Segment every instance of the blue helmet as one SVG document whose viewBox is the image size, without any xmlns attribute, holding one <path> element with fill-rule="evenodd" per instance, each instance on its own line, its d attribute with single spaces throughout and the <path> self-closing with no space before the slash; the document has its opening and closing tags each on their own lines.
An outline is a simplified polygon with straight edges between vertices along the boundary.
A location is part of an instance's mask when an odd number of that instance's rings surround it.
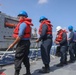
<svg viewBox="0 0 76 75">
<path fill-rule="evenodd" d="M 73 26 L 69 25 L 71 26 L 68 26 L 69 31 L 70 30 L 73 30 Z"/>
<path fill-rule="evenodd" d="M 26 11 L 22 11 L 17 15 L 20 16 L 24 16 L 28 17 L 28 15 Z"/>
<path fill-rule="evenodd" d="M 44 16 L 41 16 L 39 20 L 40 23 L 42 20 L 46 20 L 48 19 Z"/>
</svg>

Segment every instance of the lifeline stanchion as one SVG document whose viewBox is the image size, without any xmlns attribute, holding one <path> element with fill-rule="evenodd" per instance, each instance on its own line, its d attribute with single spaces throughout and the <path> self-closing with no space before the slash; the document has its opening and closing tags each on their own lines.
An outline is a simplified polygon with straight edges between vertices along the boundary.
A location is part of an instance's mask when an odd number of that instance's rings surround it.
<svg viewBox="0 0 76 75">
<path fill-rule="evenodd" d="M 34 40 L 33 44 L 34 43 L 32 51 L 31 49 L 31 54 L 29 58 L 30 58 L 30 63 L 33 64 L 34 63 L 35 65 L 38 58 L 37 56 L 38 52 L 37 54 L 38 48 L 37 50 L 38 46 L 37 48 L 38 45 Z"/>
<path fill-rule="evenodd" d="M 1 54 L 0 60 L 2 60 L 5 55 L 9 49 L 9 47 L 3 54 L 2 56 Z"/>
<path fill-rule="evenodd" d="M 53 53 L 54 57 L 56 54 L 56 49 L 57 47 L 55 43 L 54 45 L 54 49 Z"/>
<path fill-rule="evenodd" d="M 35 61 L 38 60 L 38 44 L 37 42 L 35 46 L 36 50 L 36 54 Z"/>
<path fill-rule="evenodd" d="M 39 50 L 38 50 L 39 48 L 38 48 L 38 43 L 35 42 L 33 42 L 37 44 L 34 45 L 34 48 L 31 54 L 31 57 L 34 56 L 33 60 L 31 60 L 33 62 L 37 61 L 38 60 L 38 52 Z M 32 59 L 32 58 L 31 59 Z"/>
</svg>

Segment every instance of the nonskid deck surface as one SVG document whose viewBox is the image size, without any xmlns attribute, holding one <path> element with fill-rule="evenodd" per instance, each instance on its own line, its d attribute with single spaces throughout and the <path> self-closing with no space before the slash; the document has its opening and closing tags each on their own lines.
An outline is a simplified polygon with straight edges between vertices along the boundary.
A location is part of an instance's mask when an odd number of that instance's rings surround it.
<svg viewBox="0 0 76 75">
<path fill-rule="evenodd" d="M 44 65 L 43 64 L 41 60 L 42 59 L 40 59 L 36 61 L 31 61 L 31 71 L 32 75 L 76 75 L 76 61 L 73 63 L 69 63 L 69 64 L 62 67 L 56 67 L 56 64 L 60 63 L 59 62 L 60 57 L 59 59 L 59 57 L 55 57 L 54 60 L 52 57 L 50 64 L 50 73 L 44 74 L 42 74 L 38 73 L 39 69 L 42 69 L 40 68 Z M 2 72 L 6 74 L 7 75 L 14 75 L 14 65 L 7 65 L 9 66 L 4 66 L 1 71 Z M 20 75 L 23 75 L 26 71 L 25 67 L 24 66 L 23 64 L 22 67 L 22 68 L 20 72 Z M 69 58 L 68 57 L 68 59 L 69 59 Z"/>
</svg>

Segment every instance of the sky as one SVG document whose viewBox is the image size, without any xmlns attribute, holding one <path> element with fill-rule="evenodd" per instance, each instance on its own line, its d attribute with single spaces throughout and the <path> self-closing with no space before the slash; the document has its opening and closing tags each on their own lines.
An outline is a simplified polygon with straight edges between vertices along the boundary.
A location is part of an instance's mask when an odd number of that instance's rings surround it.
<svg viewBox="0 0 76 75">
<path fill-rule="evenodd" d="M 2 12 L 7 14 L 8 15 L 15 17 L 17 17 L 17 15 L 18 15 L 20 11 L 25 10 L 28 14 L 29 18 L 31 18 L 34 25 L 33 29 L 34 28 L 36 27 L 38 29 L 39 27 L 39 23 L 40 25 L 39 20 L 42 15 L 43 16 L 44 16 L 50 20 L 53 26 L 53 32 L 57 31 L 55 30 L 57 26 L 62 26 L 60 27 L 65 28 L 67 29 L 69 25 L 71 25 L 75 28 L 73 29 L 76 29 L 76 0 L 0 0 L 0 11 L 2 11 Z"/>
</svg>

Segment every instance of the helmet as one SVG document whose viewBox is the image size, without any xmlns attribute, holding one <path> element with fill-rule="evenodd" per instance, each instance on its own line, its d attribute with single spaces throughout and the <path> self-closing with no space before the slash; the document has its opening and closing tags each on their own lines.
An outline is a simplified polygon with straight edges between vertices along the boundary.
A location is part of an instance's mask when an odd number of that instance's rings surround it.
<svg viewBox="0 0 76 75">
<path fill-rule="evenodd" d="M 73 26 L 69 25 L 71 26 L 68 26 L 69 31 L 70 30 L 73 30 Z"/>
<path fill-rule="evenodd" d="M 42 20 L 46 20 L 48 19 L 44 16 L 41 16 L 39 20 L 40 23 Z"/>
<path fill-rule="evenodd" d="M 20 16 L 24 16 L 28 17 L 28 15 L 26 11 L 22 11 L 17 15 Z"/>
<path fill-rule="evenodd" d="M 56 29 L 57 32 L 62 29 L 61 26 L 57 26 Z"/>
</svg>

